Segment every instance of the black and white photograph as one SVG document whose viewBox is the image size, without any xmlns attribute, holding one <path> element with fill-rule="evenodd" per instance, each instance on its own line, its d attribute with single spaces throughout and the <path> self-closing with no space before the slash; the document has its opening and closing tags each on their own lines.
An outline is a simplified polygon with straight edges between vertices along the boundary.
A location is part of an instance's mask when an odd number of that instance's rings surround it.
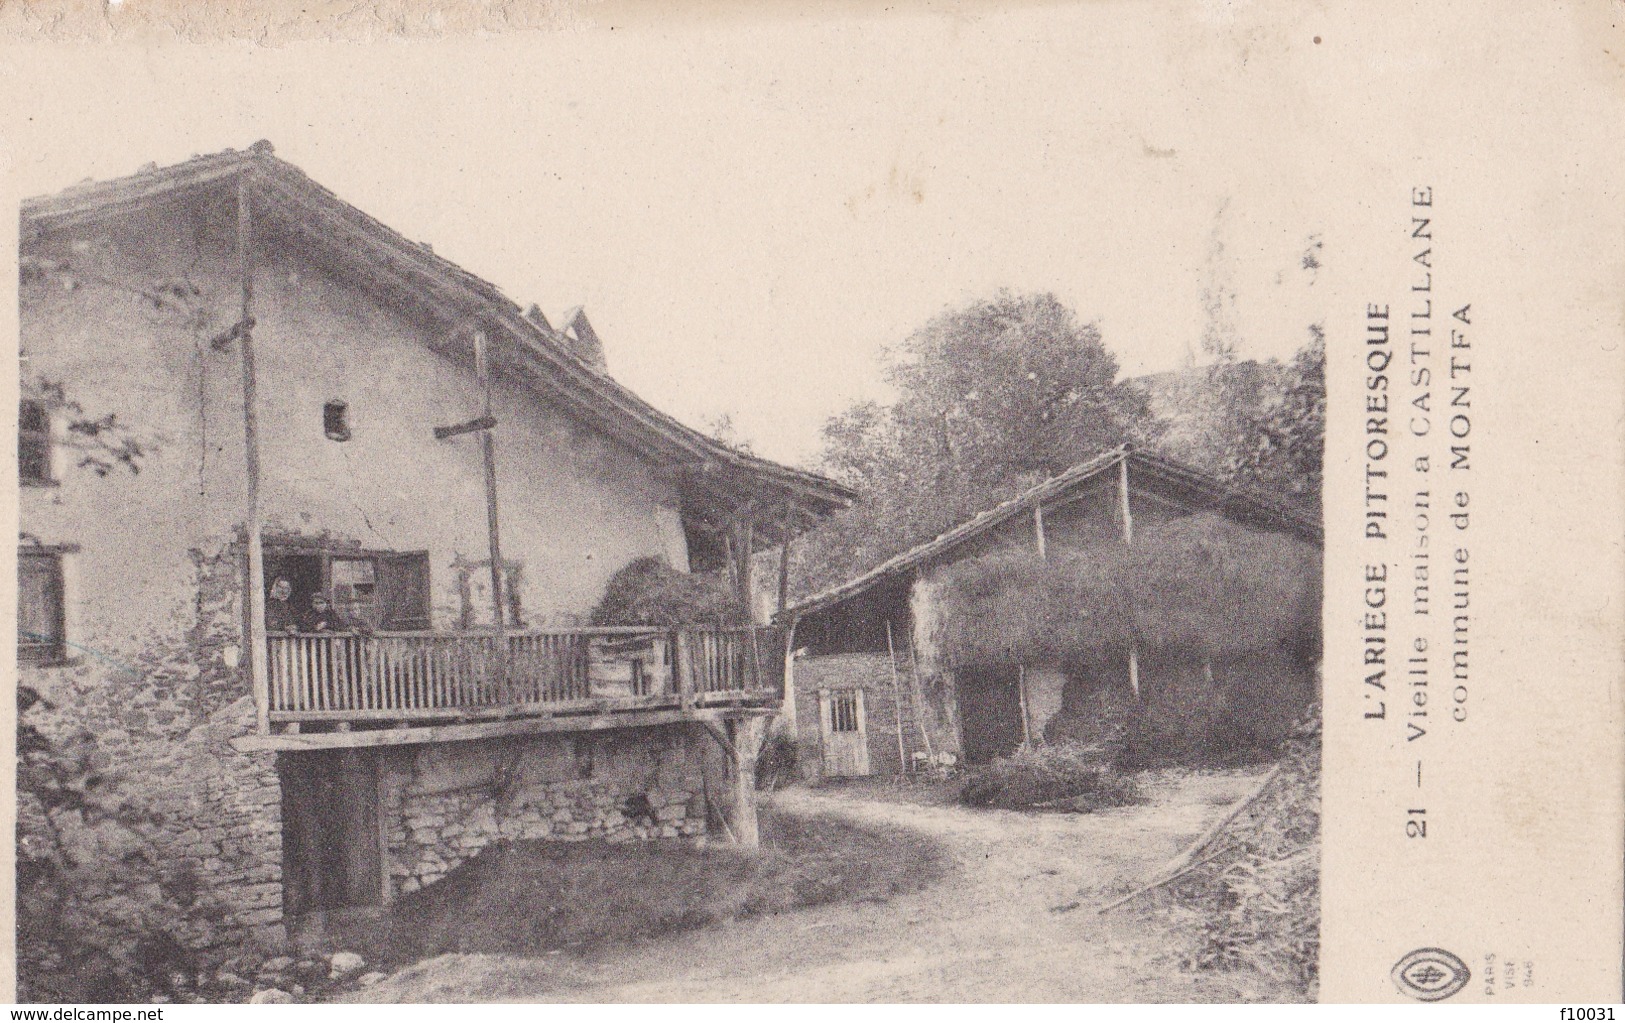
<svg viewBox="0 0 1625 1023">
<path fill-rule="evenodd" d="M 1344 824 L 1337 862 L 1449 850 L 1469 742 L 1490 743 L 1484 719 L 1527 728 L 1500 699 L 1497 554 L 1524 528 L 1498 497 L 1496 335 L 1508 329 L 1449 199 L 1467 188 L 1426 159 L 1344 168 L 1361 98 L 1335 76 L 1446 75 L 1457 55 L 1405 64 L 1395 37 L 1314 5 L 1201 3 L 667 13 L 566 5 L 517 29 L 468 31 L 403 5 L 358 42 L 353 21 L 275 41 L 147 39 L 168 17 L 125 0 L 106 9 L 111 40 L 13 50 L 6 76 L 29 84 L 3 157 L 18 213 L 15 998 L 20 1003 L 1220 1003 L 1574 998 L 1620 968 L 1522 945 L 1388 920 L 1370 970 L 1323 991 L 1323 901 L 1387 887 L 1377 876 L 1323 882 L 1322 773 L 1391 825 Z M 1570 691 L 1600 700 L 1619 624 L 1590 644 L 1543 625 L 1553 649 L 1584 648 Z M 1601 953 L 1619 948 L 1618 876 L 1577 895 L 1617 900 Z M 1333 724 L 1377 751 L 1346 758 L 1322 742 Z M 41 80 L 53 47 L 84 74 Z M 1567 807 L 1610 806 L 1611 775 Z M 1345 910 L 1326 940 L 1365 931 Z"/>
</svg>

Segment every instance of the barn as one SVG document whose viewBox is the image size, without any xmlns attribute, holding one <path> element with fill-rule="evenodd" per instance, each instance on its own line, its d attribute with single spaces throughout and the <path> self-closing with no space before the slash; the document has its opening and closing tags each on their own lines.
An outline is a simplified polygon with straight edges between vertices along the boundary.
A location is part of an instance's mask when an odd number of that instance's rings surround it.
<svg viewBox="0 0 1625 1023">
<path fill-rule="evenodd" d="M 1100 739 L 1130 718 L 1147 719 L 1150 760 L 1200 741 L 1270 742 L 1317 698 L 1321 525 L 1289 502 L 1226 484 L 1211 475 L 1125 444 L 1086 461 L 839 586 L 789 607 L 777 619 L 792 635 L 785 696 L 805 772 L 816 778 L 898 774 L 935 760 L 980 764 L 1026 745 L 1065 738 Z"/>
</svg>

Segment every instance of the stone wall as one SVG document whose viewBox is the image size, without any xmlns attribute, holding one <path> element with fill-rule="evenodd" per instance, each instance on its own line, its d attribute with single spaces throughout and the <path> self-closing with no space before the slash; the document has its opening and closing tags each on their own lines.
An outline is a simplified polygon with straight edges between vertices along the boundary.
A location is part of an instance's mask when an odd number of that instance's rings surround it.
<svg viewBox="0 0 1625 1023">
<path fill-rule="evenodd" d="M 407 894 L 436 881 L 494 841 L 535 839 L 574 842 L 598 839 L 616 843 L 654 839 L 704 841 L 707 833 L 706 772 L 713 740 L 679 725 L 660 728 L 472 742 L 391 750 L 381 753 L 380 790 L 392 893 Z"/>
<path fill-rule="evenodd" d="M 282 914 L 280 793 L 273 755 L 237 753 L 229 740 L 252 730 L 254 713 L 244 666 L 229 666 L 226 649 L 240 643 L 240 547 L 223 539 L 205 550 L 193 548 L 177 575 L 177 592 L 164 610 L 170 627 L 143 629 L 117 643 L 83 644 L 65 664 L 49 667 L 21 666 L 18 682 L 38 692 L 47 703 L 29 711 L 29 722 L 58 747 L 82 749 L 104 781 L 102 803 L 123 808 L 117 817 L 129 825 L 120 843 L 138 842 L 158 865 L 169 895 L 169 918 L 160 922 L 192 947 L 205 949 L 250 941 L 276 943 Z M 128 875 L 111 871 L 95 874 L 111 886 L 96 896 L 115 906 L 139 894 L 117 890 Z M 38 818 L 26 819 L 23 835 L 37 831 Z M 57 825 L 76 829 L 78 823 L 60 820 Z"/>
<path fill-rule="evenodd" d="M 803 777 L 817 781 L 823 776 L 823 735 L 819 691 L 863 690 L 870 772 L 876 775 L 895 775 L 905 768 L 897 747 L 898 695 L 902 697 L 903 752 L 911 770 L 914 752 L 926 750 L 926 742 L 920 731 L 911 684 L 911 665 L 906 653 L 898 651 L 896 685 L 887 653 L 857 653 L 802 656 L 794 664 L 799 763 Z"/>
</svg>

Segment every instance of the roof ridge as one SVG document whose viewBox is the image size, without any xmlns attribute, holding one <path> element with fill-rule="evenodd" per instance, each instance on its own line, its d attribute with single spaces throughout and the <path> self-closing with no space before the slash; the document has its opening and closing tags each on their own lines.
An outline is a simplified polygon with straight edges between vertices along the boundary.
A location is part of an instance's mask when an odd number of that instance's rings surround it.
<svg viewBox="0 0 1625 1023">
<path fill-rule="evenodd" d="M 327 212 L 349 229 L 372 234 L 377 241 L 419 265 L 408 272 L 437 274 L 466 290 L 472 306 L 486 305 L 493 326 L 500 324 L 516 341 L 547 358 L 585 396 L 599 400 L 646 435 L 704 458 L 716 458 L 737 468 L 778 476 L 784 482 L 812 489 L 807 497 L 839 506 L 855 496 L 850 489 L 825 476 L 734 450 L 657 408 L 606 373 L 596 369 L 573 351 L 558 330 L 547 330 L 523 315 L 522 308 L 496 285 L 417 242 L 334 193 L 296 165 L 276 155 L 273 143 L 261 138 L 243 151 L 229 148 L 164 166 L 144 165 L 133 174 L 104 180 L 83 182 L 51 194 L 25 198 L 18 208 L 23 221 L 68 217 L 107 206 L 148 201 L 169 191 L 131 191 L 132 187 L 173 179 L 175 188 L 212 182 L 251 165 L 263 171 L 272 188 L 302 192 L 315 202 L 333 207 Z M 208 175 L 188 182 L 191 174 Z"/>
<path fill-rule="evenodd" d="M 1192 476 L 1223 494 L 1247 499 L 1317 537 L 1321 531 L 1320 524 L 1289 504 L 1260 491 L 1229 484 L 1210 473 L 1152 452 L 1143 451 L 1127 440 L 978 513 L 931 538 L 903 550 L 861 574 L 835 586 L 828 587 L 780 613 L 787 616 L 806 613 L 861 593 L 895 572 L 926 562 L 930 557 L 975 536 L 1025 507 L 1088 479 L 1123 460 L 1131 460 L 1148 467 Z"/>
</svg>

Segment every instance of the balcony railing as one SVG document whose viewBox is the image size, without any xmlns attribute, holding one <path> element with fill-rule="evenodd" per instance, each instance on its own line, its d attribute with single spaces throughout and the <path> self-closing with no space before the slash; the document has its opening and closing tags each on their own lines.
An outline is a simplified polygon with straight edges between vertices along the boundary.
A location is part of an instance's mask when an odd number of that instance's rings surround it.
<svg viewBox="0 0 1625 1023">
<path fill-rule="evenodd" d="M 275 635 L 268 636 L 269 709 L 271 721 L 390 721 L 477 718 L 774 702 L 781 692 L 782 658 L 773 629 L 684 629 L 606 628 L 510 632 L 505 638 L 505 656 L 498 657 L 500 640 L 491 633 L 408 632 Z"/>
</svg>

